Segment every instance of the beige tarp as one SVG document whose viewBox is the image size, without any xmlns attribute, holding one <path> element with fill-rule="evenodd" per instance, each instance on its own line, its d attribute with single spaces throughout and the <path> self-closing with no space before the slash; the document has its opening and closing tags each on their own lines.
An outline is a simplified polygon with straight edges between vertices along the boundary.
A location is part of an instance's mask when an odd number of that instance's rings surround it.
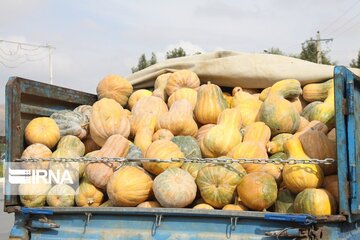
<svg viewBox="0 0 360 240">
<path fill-rule="evenodd" d="M 302 85 L 313 82 L 320 82 L 332 78 L 334 66 L 318 64 L 294 58 L 284 56 L 268 54 L 247 53 L 243 53 L 227 51 L 214 52 L 171 59 L 161 62 L 128 76 L 129 80 L 136 89 L 153 86 L 155 79 L 161 74 L 183 69 L 191 70 L 197 73 L 202 83 L 209 81 L 215 84 L 226 87 L 232 87 L 239 86 L 245 88 L 264 88 L 270 86 L 275 82 L 283 79 L 294 78 L 300 81 Z M 360 69 L 351 69 L 355 74 L 360 75 Z"/>
</svg>

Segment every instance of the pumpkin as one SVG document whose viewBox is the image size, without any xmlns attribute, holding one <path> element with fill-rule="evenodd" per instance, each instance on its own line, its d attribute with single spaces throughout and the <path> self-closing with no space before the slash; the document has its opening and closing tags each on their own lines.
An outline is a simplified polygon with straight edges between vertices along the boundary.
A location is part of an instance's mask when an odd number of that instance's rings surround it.
<svg viewBox="0 0 360 240">
<path fill-rule="evenodd" d="M 322 83 L 316 83 L 308 84 L 303 87 L 303 98 L 308 102 L 320 101 L 324 101 L 327 98 L 329 89 L 334 86 L 334 82 L 333 79 L 331 79 Z"/>
<path fill-rule="evenodd" d="M 237 187 L 237 192 L 239 197 L 244 205 L 250 209 L 253 210 L 261 211 L 268 208 L 274 204 L 276 200 L 277 196 L 278 189 L 277 188 L 277 184 L 274 178 L 270 174 L 263 172 L 253 172 L 255 173 L 250 173 L 244 176 L 241 181 Z"/>
<path fill-rule="evenodd" d="M 295 199 L 294 203 L 294 207 L 295 213 L 300 213 L 309 214 L 317 216 L 326 215 L 331 215 L 336 213 L 336 203 L 333 197 L 329 192 L 324 189 L 307 188 L 298 194 Z"/>
<path fill-rule="evenodd" d="M 322 169 L 319 165 L 315 164 L 310 164 L 306 163 L 304 164 L 285 164 L 283 171 L 283 180 L 286 187 L 288 189 L 293 193 L 298 193 L 302 191 L 307 188 L 316 188 L 321 186 L 324 178 Z M 300 141 L 296 135 L 284 144 L 285 151 L 290 159 L 296 159 L 305 160 L 309 158 L 304 152 Z"/>
<path fill-rule="evenodd" d="M 148 90 L 144 89 L 140 89 L 133 92 L 129 98 L 128 103 L 128 108 L 131 110 L 138 100 L 142 98 L 142 97 L 151 96 L 152 96 L 152 92 Z"/>
<path fill-rule="evenodd" d="M 255 122 L 259 111 L 262 104 L 262 101 L 259 100 L 254 96 L 248 93 L 243 91 L 238 91 L 233 98 L 232 106 L 233 108 L 237 108 L 240 112 L 243 126 L 245 127 L 254 122 Z"/>
<path fill-rule="evenodd" d="M 206 163 L 201 163 L 196 161 L 194 162 L 186 162 L 181 166 L 181 170 L 182 169 L 190 173 L 195 180 L 197 176 L 200 169 L 207 165 Z"/>
<path fill-rule="evenodd" d="M 288 159 L 288 157 L 286 153 L 282 152 L 278 152 L 274 154 L 269 157 L 269 159 Z"/>
<path fill-rule="evenodd" d="M 274 136 L 280 133 L 292 133 L 296 132 L 299 126 L 300 122 L 300 115 L 292 103 L 285 98 L 292 98 L 297 97 L 301 94 L 301 90 L 300 81 L 293 79 L 286 79 L 276 83 L 272 86 L 268 95 L 261 106 L 258 114 L 258 119 L 263 122 L 270 127 L 273 136 Z"/>
<path fill-rule="evenodd" d="M 185 207 L 192 203 L 196 197 L 197 187 L 193 178 L 189 173 L 179 168 L 172 167 L 157 176 L 154 181 L 153 186 L 153 190 L 155 197 L 158 201 L 163 207 L 172 208 L 179 207 L 177 208 Z"/>
<path fill-rule="evenodd" d="M 107 202 L 102 203 L 99 207 L 114 207 L 110 200 L 105 201 Z"/>
<path fill-rule="evenodd" d="M 271 89 L 271 87 L 266 87 L 268 88 L 263 89 L 260 94 L 259 96 L 259 100 L 264 101 L 265 101 L 265 100 L 267 97 Z"/>
<path fill-rule="evenodd" d="M 104 98 L 94 103 L 93 110 L 90 121 L 90 131 L 91 137 L 95 142 L 98 146 L 103 146 L 106 140 L 112 135 L 116 134 L 120 134 L 126 138 L 130 135 L 130 123 L 124 112 L 123 107 L 112 99 Z"/>
<path fill-rule="evenodd" d="M 181 152 L 180 148 L 174 143 L 168 140 L 157 140 L 152 143 L 148 148 L 145 154 L 145 158 L 153 158 L 157 159 L 168 160 L 172 158 L 178 159 L 179 158 L 183 158 L 184 156 L 183 152 Z M 183 162 L 158 162 L 160 163 L 152 162 L 143 162 L 143 165 L 144 169 L 152 173 L 153 174 L 158 175 L 170 167 L 181 167 L 182 163 Z"/>
<path fill-rule="evenodd" d="M 323 185 L 326 190 L 331 193 L 331 194 L 338 203 L 339 201 L 339 193 L 338 180 L 338 176 L 336 175 L 328 175 L 330 176 L 326 176 L 324 179 Z"/>
<path fill-rule="evenodd" d="M 325 99 L 323 103 L 318 104 L 312 108 L 312 109 L 309 115 L 309 119 L 310 121 L 315 120 L 322 122 L 328 126 L 333 127 L 335 119 L 335 114 L 334 93 L 334 88 L 333 86 L 329 89 L 327 98 Z"/>
<path fill-rule="evenodd" d="M 227 108 L 227 103 L 219 86 L 212 84 L 209 81 L 208 83 L 199 87 L 196 105 L 194 111 L 195 116 L 198 122 L 202 124 L 216 123 L 219 116 L 223 110 Z"/>
<path fill-rule="evenodd" d="M 293 206 L 296 195 L 292 194 L 290 190 L 286 189 L 282 189 L 280 190 L 279 190 L 277 199 L 276 200 L 274 207 L 274 211 L 276 212 L 283 213 L 294 213 L 294 206 Z"/>
<path fill-rule="evenodd" d="M 100 149 L 101 147 L 97 145 L 93 139 L 92 139 L 90 135 L 88 135 L 84 140 L 83 138 L 83 143 L 85 147 L 85 154 L 87 154 L 87 153 L 95 151 Z"/>
<path fill-rule="evenodd" d="M 82 174 L 80 173 L 81 167 L 80 169 L 81 164 L 79 162 L 71 161 L 62 162 L 56 161 L 50 161 L 49 169 L 55 174 L 57 174 L 57 173 L 64 178 L 64 184 L 70 184 L 70 185 L 78 183 L 79 177 Z M 70 149 L 62 148 L 58 148 L 57 150 L 53 152 L 51 158 L 79 158 L 80 156 L 75 152 Z M 71 179 L 65 178 L 65 176 L 68 177 L 65 172 L 67 171 Z"/>
<path fill-rule="evenodd" d="M 224 92 L 223 95 L 227 103 L 227 107 L 230 108 L 232 105 L 233 98 L 232 95 L 226 92 Z"/>
<path fill-rule="evenodd" d="M 272 138 L 270 142 L 268 142 L 266 146 L 267 150 L 270 154 L 274 154 L 278 152 L 283 152 L 284 150 L 283 144 L 288 140 L 293 137 L 293 135 L 288 133 L 281 133 L 283 134 L 279 134 Z"/>
<path fill-rule="evenodd" d="M 106 186 L 114 170 L 118 164 L 116 163 L 109 163 L 97 162 L 95 163 L 90 163 L 86 166 L 85 173 L 89 181 L 95 186 L 101 189 L 106 189 Z M 128 154 L 129 146 L 130 145 L 128 140 L 119 134 L 115 134 L 108 138 L 104 145 L 94 157 L 124 157 Z"/>
<path fill-rule="evenodd" d="M 195 209 L 202 209 L 211 210 L 215 209 L 210 205 L 205 203 L 201 203 L 196 205 L 192 208 Z"/>
<path fill-rule="evenodd" d="M 165 87 L 166 89 L 168 79 L 172 73 L 166 73 L 160 75 L 156 78 L 154 86 L 154 90 L 152 94 L 152 96 L 158 97 L 162 99 L 163 101 L 167 101 L 168 97 L 167 92 L 166 94 Z"/>
<path fill-rule="evenodd" d="M 58 126 L 55 121 L 51 118 L 45 117 L 40 117 L 34 119 L 29 122 L 25 129 L 25 139 L 28 144 L 40 143 L 45 145 L 46 146 L 51 149 L 52 148 L 56 145 L 60 138 L 60 130 Z"/>
<path fill-rule="evenodd" d="M 26 207 L 41 207 L 45 205 L 46 199 L 47 194 L 51 187 L 51 184 L 49 184 L 44 181 L 40 181 L 37 183 L 20 184 L 18 188 L 18 192 L 20 199 L 21 203 Z"/>
<path fill-rule="evenodd" d="M 97 207 L 101 205 L 103 203 L 104 199 L 104 193 L 93 185 L 85 178 L 84 177 L 80 184 L 75 193 L 75 201 L 77 206 L 82 207 Z"/>
<path fill-rule="evenodd" d="M 241 204 L 229 204 L 225 205 L 222 209 L 223 210 L 238 211 L 247 211 L 248 209 L 248 208 Z"/>
<path fill-rule="evenodd" d="M 51 188 L 47 194 L 46 203 L 51 207 L 72 207 L 74 204 L 75 195 L 75 191 L 71 186 L 64 184 L 57 184 Z"/>
<path fill-rule="evenodd" d="M 312 102 L 306 105 L 306 108 L 305 106 L 301 115 L 302 116 L 306 119 L 308 120 L 310 119 L 310 115 L 314 107 L 322 103 L 321 101 L 314 101 L 316 102 Z"/>
<path fill-rule="evenodd" d="M 328 139 L 332 141 L 336 142 L 336 128 L 332 128 L 327 134 Z"/>
<path fill-rule="evenodd" d="M 202 126 L 198 129 L 198 131 L 196 137 L 196 139 L 198 142 L 200 144 L 202 140 L 205 136 L 208 131 L 212 128 L 216 126 L 216 124 L 207 124 Z"/>
<path fill-rule="evenodd" d="M 193 158 L 201 158 L 201 151 L 196 141 L 193 137 L 189 136 L 176 136 L 170 140 L 175 143 L 178 146 L 185 156 L 185 157 L 190 159 Z"/>
<path fill-rule="evenodd" d="M 133 91 L 133 88 L 129 81 L 124 78 L 120 76 L 116 75 L 108 75 L 100 81 L 96 89 L 97 93 L 99 99 L 108 98 L 112 99 L 119 103 L 120 105 L 124 107 L 127 103 L 129 97 Z"/>
<path fill-rule="evenodd" d="M 309 122 L 305 117 L 301 116 L 300 118 L 300 122 L 299 127 L 297 131 L 298 132 L 300 132 L 306 128 L 309 123 Z"/>
<path fill-rule="evenodd" d="M 153 134 L 152 141 L 160 140 L 164 139 L 166 140 L 170 140 L 175 136 L 167 129 L 160 129 L 158 130 Z"/>
<path fill-rule="evenodd" d="M 303 110 L 303 107 L 300 99 L 298 98 L 300 97 L 295 97 L 297 98 L 292 98 L 288 99 L 295 108 L 299 114 L 301 114 Z"/>
<path fill-rule="evenodd" d="M 141 202 L 138 206 L 137 204 L 137 207 L 142 208 L 159 208 L 162 206 L 156 201 L 146 201 L 142 203 Z"/>
<path fill-rule="evenodd" d="M 42 144 L 38 143 L 37 143 L 29 145 L 22 154 L 21 158 L 23 159 L 32 158 L 50 158 L 52 154 L 51 150 L 46 146 Z M 22 162 L 21 165 L 23 168 L 31 170 L 34 169 L 48 169 L 49 165 L 49 161 L 38 161 L 36 162 Z"/>
<path fill-rule="evenodd" d="M 157 126 L 158 129 L 167 129 L 172 132 L 174 136 L 183 135 L 196 136 L 198 130 L 198 126 L 193 118 L 193 109 L 190 103 L 186 99 L 182 99 L 173 103 L 168 113 L 166 113 L 159 118 Z"/>
<path fill-rule="evenodd" d="M 111 176 L 107 185 L 107 193 L 109 198 L 114 206 L 125 206 L 129 207 L 132 206 L 136 206 L 141 203 L 148 199 L 150 195 L 153 182 L 150 176 L 143 171 L 139 168 L 134 166 L 123 166 L 118 170 Z"/>
<path fill-rule="evenodd" d="M 179 89 L 182 88 L 186 88 L 197 89 L 200 85 L 200 80 L 196 73 L 189 70 L 180 70 L 175 72 L 170 75 L 167 81 L 167 84 L 165 89 L 168 96 L 170 96 Z"/>
<path fill-rule="evenodd" d="M 91 121 L 90 120 L 90 119 L 92 112 L 92 106 L 88 105 L 81 105 L 77 107 L 72 111 L 76 112 L 85 116 L 87 122 Z"/>
<path fill-rule="evenodd" d="M 128 149 L 128 154 L 126 156 L 127 159 L 137 159 L 142 158 L 144 157 L 143 153 L 140 148 L 139 148 L 135 145 L 131 143 L 130 142 L 129 151 Z"/>
<path fill-rule="evenodd" d="M 231 170 L 224 166 L 216 165 L 210 165 L 206 166 L 199 170 L 196 180 L 201 196 L 205 202 L 216 208 L 221 208 L 230 203 L 234 201 L 234 195 L 236 187 L 240 182 L 243 176 L 243 175 Z"/>
<path fill-rule="evenodd" d="M 144 113 L 144 118 L 145 116 L 146 121 L 144 121 L 138 125 L 137 131 L 135 135 L 134 142 L 135 145 L 140 148 L 143 153 L 145 153 L 147 149 L 152 142 L 152 138 L 155 130 L 156 122 L 157 124 L 157 119 L 155 115 L 150 113 Z"/>
<path fill-rule="evenodd" d="M 224 156 L 234 147 L 241 142 L 242 136 L 239 130 L 241 126 L 241 115 L 239 110 L 235 109 L 225 109 L 219 117 L 217 125 L 209 130 L 205 135 L 203 139 L 200 144 L 201 150 L 205 157 L 215 157 Z"/>
<path fill-rule="evenodd" d="M 197 91 L 193 89 L 189 88 L 180 88 L 171 95 L 168 100 L 168 107 L 171 108 L 172 104 L 177 101 L 183 99 L 188 100 L 191 104 L 193 108 L 194 109 L 196 105 L 197 97 Z"/>
<path fill-rule="evenodd" d="M 131 111 L 127 109 L 124 109 L 124 113 L 129 120 L 131 117 Z"/>
<path fill-rule="evenodd" d="M 61 136 L 72 135 L 73 135 L 81 139 L 85 138 L 87 136 L 88 132 L 88 126 L 89 122 L 87 117 L 81 113 L 68 110 L 62 110 L 52 114 L 50 117 L 55 120 L 55 121 L 59 127 Z"/>
<path fill-rule="evenodd" d="M 70 135 L 68 135 L 61 138 L 57 146 L 57 148 L 65 148 L 75 152 L 78 156 L 83 156 L 85 153 L 85 146 L 78 137 Z"/>
</svg>

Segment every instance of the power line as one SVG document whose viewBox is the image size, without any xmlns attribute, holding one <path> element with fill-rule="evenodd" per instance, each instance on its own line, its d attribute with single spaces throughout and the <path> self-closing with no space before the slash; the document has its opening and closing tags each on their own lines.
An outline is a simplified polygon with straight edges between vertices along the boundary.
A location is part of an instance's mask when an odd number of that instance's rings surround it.
<svg viewBox="0 0 360 240">
<path fill-rule="evenodd" d="M 322 63 L 322 55 L 321 46 L 321 42 L 326 42 L 324 43 L 332 42 L 333 40 L 333 38 L 323 39 L 320 38 L 320 33 L 318 30 L 317 33 L 316 39 L 312 39 L 308 40 L 301 44 L 303 44 L 303 45 L 308 42 L 315 42 L 316 44 L 317 61 L 317 63 Z"/>
</svg>

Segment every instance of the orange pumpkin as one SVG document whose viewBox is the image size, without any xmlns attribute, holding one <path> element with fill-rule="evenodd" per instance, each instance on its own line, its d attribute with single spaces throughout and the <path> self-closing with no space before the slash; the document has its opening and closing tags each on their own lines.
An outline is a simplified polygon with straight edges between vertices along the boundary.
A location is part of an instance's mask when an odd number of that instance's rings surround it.
<svg viewBox="0 0 360 240">
<path fill-rule="evenodd" d="M 167 81 L 167 84 L 165 89 L 168 96 L 170 96 L 179 89 L 182 88 L 186 88 L 197 89 L 200 85 L 200 80 L 196 74 L 196 73 L 189 70 L 180 70 L 175 72 L 170 75 Z"/>
<path fill-rule="evenodd" d="M 166 129 L 160 129 L 158 130 L 153 134 L 152 139 L 153 141 L 165 139 L 166 140 L 170 140 L 175 136 L 171 133 L 172 132 Z"/>
<path fill-rule="evenodd" d="M 156 201 L 146 201 L 142 203 L 141 202 L 138 206 L 137 204 L 137 207 L 142 208 L 159 208 L 162 206 Z"/>
<path fill-rule="evenodd" d="M 172 104 L 177 101 L 183 99 L 188 100 L 191 104 L 193 106 L 193 110 L 195 108 L 197 99 L 197 91 L 193 89 L 189 88 L 180 88 L 171 95 L 168 100 L 168 107 L 171 108 Z"/>
<path fill-rule="evenodd" d="M 128 98 L 131 94 L 133 92 L 133 88 L 131 84 L 126 79 L 121 77 L 122 76 L 114 75 L 109 75 L 100 81 L 97 87 L 97 94 L 99 98 L 99 99 L 106 98 L 114 99 L 117 102 L 123 107 L 127 104 Z"/>
<path fill-rule="evenodd" d="M 104 200 L 104 195 L 102 191 L 93 185 L 85 178 L 84 178 L 77 189 L 75 195 L 75 201 L 77 206 L 82 207 L 96 207 L 100 205 Z"/>
<path fill-rule="evenodd" d="M 21 158 L 23 159 L 32 158 L 50 158 L 52 154 L 51 150 L 46 146 L 42 144 L 38 143 L 37 143 L 29 145 L 22 154 Z M 40 161 L 38 162 L 22 162 L 22 167 L 26 169 L 48 169 L 49 165 L 49 161 Z"/>
<path fill-rule="evenodd" d="M 60 130 L 58 126 L 55 121 L 51 118 L 47 117 L 39 117 L 30 121 L 28 125 L 26 126 L 25 131 L 25 139 L 28 144 L 40 143 L 45 145 L 46 146 L 51 149 L 52 148 L 56 145 L 60 138 Z"/>
</svg>

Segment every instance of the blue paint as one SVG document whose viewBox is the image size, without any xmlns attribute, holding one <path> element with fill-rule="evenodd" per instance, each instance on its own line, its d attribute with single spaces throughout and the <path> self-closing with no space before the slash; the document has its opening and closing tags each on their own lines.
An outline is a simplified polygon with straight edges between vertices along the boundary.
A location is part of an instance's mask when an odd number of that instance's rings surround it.
<svg viewBox="0 0 360 240">
<path fill-rule="evenodd" d="M 294 222 L 305 225 L 310 225 L 316 223 L 316 219 L 314 216 L 306 214 L 265 214 L 264 219 L 268 220 L 279 221 Z"/>
<path fill-rule="evenodd" d="M 49 209 L 45 209 L 33 208 L 21 207 L 21 212 L 24 214 L 34 214 L 49 215 L 53 215 L 54 211 Z"/>
</svg>

